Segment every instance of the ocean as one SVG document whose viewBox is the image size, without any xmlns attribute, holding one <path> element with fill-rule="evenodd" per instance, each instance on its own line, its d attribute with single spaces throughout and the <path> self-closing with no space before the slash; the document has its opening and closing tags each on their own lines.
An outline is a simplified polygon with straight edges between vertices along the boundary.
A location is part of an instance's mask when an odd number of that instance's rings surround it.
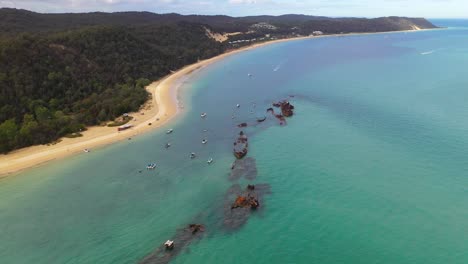
<svg viewBox="0 0 468 264">
<path fill-rule="evenodd" d="M 437 25 L 449 27 L 441 30 L 297 40 L 274 44 L 236 54 L 202 69 L 182 83 L 178 97 L 184 108 L 178 117 L 161 129 L 118 143 L 31 169 L 0 181 L 0 263 L 136 263 L 158 250 L 167 239 L 175 239 L 175 251 L 156 258 L 152 263 L 299 263 L 468 264 L 468 103 L 468 20 L 433 20 Z M 249 169 L 242 178 L 231 175 L 233 143 L 242 129 L 249 138 Z M 228 208 L 248 184 L 254 184 L 261 195 L 259 208 L 253 211 Z M 276 101 L 288 99 L 295 107 L 295 114 L 283 125 L 265 110 Z M 204 231 L 180 243 L 182 230 L 191 223 L 204 224 Z M 159 164 L 156 170 L 146 170 L 146 165 L 153 162 Z M 196 152 L 197 158 L 190 159 L 190 152 Z M 241 129 L 237 125 L 245 122 L 248 126 Z M 173 134 L 164 132 L 173 127 Z M 266 122 L 257 122 L 265 116 Z M 170 141 L 171 148 L 164 147 Z"/>
</svg>

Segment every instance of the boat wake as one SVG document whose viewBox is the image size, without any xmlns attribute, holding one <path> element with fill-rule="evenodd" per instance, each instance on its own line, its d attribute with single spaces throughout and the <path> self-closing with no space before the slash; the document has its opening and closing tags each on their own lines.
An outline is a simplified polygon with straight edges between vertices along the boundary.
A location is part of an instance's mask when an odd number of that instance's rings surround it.
<svg viewBox="0 0 468 264">
<path fill-rule="evenodd" d="M 433 50 L 429 51 L 420 53 L 422 55 L 428 55 L 433 53 L 437 50 Z"/>
</svg>

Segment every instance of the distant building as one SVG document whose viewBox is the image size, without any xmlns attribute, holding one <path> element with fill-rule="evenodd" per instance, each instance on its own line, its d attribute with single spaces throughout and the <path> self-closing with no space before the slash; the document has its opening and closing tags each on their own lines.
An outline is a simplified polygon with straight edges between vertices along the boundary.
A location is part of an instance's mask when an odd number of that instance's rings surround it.
<svg viewBox="0 0 468 264">
<path fill-rule="evenodd" d="M 313 31 L 313 33 L 311 33 L 315 36 L 319 36 L 324 34 L 323 33 L 322 31 Z"/>
<path fill-rule="evenodd" d="M 259 22 L 261 23 L 254 24 L 250 26 L 251 28 L 256 29 L 261 29 L 276 30 L 277 28 L 277 27 L 268 23 L 264 22 Z"/>
</svg>

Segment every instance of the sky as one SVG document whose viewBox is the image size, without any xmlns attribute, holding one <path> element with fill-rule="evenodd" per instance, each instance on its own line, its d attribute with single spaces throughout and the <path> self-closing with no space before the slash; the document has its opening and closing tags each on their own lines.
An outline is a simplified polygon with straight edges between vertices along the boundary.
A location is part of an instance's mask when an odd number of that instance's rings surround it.
<svg viewBox="0 0 468 264">
<path fill-rule="evenodd" d="M 104 12 L 127 11 L 148 11 L 158 13 L 170 13 L 215 15 L 219 14 L 235 16 L 242 16 L 266 14 L 270 15 L 291 14 L 299 14 L 341 17 L 368 17 L 391 16 L 389 15 L 434 18 L 468 18 L 468 0 L 0 0 L 0 7 L 9 7 L 47 13 L 104 11 Z"/>
</svg>

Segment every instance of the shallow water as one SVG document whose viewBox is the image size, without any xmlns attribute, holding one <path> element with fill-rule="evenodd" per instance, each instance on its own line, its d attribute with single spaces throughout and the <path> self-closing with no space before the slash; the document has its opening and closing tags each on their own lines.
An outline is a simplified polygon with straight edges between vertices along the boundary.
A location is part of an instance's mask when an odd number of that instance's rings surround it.
<svg viewBox="0 0 468 264">
<path fill-rule="evenodd" d="M 201 240 L 193 240 L 171 263 L 411 263 L 468 263 L 468 179 L 466 175 L 468 168 L 468 77 L 466 73 L 468 57 L 468 29 L 459 26 L 468 24 L 458 21 L 453 28 L 437 31 L 314 39 L 280 43 L 241 53 L 211 65 L 186 81 L 180 96 L 186 111 L 174 122 L 162 129 L 133 139 L 40 167 L 0 181 L 0 263 L 137 263 L 190 223 L 203 223 L 206 229 Z M 235 126 L 243 122 L 255 123 L 256 118 L 263 117 L 273 101 L 290 97 L 297 113 L 281 128 L 273 118 L 244 130 L 249 137 L 249 156 L 255 158 L 257 174 L 253 182 L 269 184 L 271 193 L 264 196 L 261 210 L 251 213 L 246 224 L 235 230 L 224 227 L 226 193 L 234 183 L 244 187 L 251 182 L 245 177 L 232 179 L 230 167 L 233 161 L 232 144 L 240 129 Z M 157 171 L 145 171 L 148 162 L 158 162 Z M 174 127 L 174 134 L 166 135 L 164 129 Z M 197 159 L 189 159 L 190 152 L 197 152 Z M 203 121 L 199 116 L 203 111 L 209 114 Z M 210 166 L 205 162 L 210 156 L 215 160 Z M 167 150 L 163 147 L 168 141 L 173 145 Z M 206 145 L 200 144 L 203 138 L 209 139 Z"/>
</svg>

